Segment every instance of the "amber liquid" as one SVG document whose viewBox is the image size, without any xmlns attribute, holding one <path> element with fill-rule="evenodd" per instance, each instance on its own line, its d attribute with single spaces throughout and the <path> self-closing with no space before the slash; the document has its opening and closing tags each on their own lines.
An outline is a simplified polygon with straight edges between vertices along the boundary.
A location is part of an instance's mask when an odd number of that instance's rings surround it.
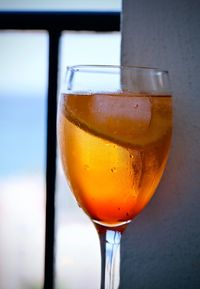
<svg viewBox="0 0 200 289">
<path fill-rule="evenodd" d="M 113 227 L 127 223 L 135 217 L 146 205 L 152 197 L 159 182 L 165 166 L 168 154 L 171 137 L 172 121 L 172 100 L 170 95 L 154 95 L 126 93 L 100 94 L 66 94 L 62 95 L 61 105 L 58 123 L 58 131 L 61 154 L 64 171 L 69 183 L 78 203 L 95 223 Z"/>
</svg>

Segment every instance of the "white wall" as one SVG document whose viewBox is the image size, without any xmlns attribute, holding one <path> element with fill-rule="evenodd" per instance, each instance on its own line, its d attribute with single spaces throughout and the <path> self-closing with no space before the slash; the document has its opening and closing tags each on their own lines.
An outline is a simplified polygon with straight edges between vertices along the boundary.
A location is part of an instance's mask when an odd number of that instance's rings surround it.
<svg viewBox="0 0 200 289">
<path fill-rule="evenodd" d="M 168 165 L 156 194 L 145 210 L 129 226 L 123 237 L 121 252 L 122 263 L 121 268 L 121 289 L 195 289 L 200 288 L 200 0 L 123 0 L 122 27 L 122 63 L 126 65 L 135 65 L 159 67 L 169 70 L 174 98 L 174 132 L 172 148 Z"/>
</svg>

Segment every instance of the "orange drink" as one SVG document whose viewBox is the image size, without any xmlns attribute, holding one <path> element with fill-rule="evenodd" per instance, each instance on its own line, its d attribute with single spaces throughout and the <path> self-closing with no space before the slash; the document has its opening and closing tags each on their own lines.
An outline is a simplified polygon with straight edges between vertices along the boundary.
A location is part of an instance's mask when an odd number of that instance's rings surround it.
<svg viewBox="0 0 200 289">
<path fill-rule="evenodd" d="M 58 132 L 62 161 L 65 174 L 78 203 L 95 223 L 111 227 L 115 227 L 129 222 L 145 207 L 153 195 L 164 170 L 170 145 L 172 125 L 172 99 L 170 95 L 123 92 L 117 93 L 94 93 L 62 94 L 60 104 L 60 113 L 58 121 Z"/>
</svg>

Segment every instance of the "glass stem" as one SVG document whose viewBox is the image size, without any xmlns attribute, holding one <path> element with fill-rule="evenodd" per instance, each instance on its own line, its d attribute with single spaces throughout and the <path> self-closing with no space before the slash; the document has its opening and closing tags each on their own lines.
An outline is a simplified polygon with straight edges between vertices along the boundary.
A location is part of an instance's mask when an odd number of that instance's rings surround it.
<svg viewBox="0 0 200 289">
<path fill-rule="evenodd" d="M 103 232 L 99 232 L 100 243 L 101 249 L 101 289 L 117 289 L 119 288 L 120 276 L 120 246 L 121 234 L 120 232 L 108 229 L 105 229 Z"/>
</svg>

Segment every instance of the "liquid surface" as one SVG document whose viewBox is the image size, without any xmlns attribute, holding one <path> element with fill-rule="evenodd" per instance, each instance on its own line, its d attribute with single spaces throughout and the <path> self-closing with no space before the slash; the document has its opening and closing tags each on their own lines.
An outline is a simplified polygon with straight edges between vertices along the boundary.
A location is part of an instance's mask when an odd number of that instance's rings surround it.
<svg viewBox="0 0 200 289">
<path fill-rule="evenodd" d="M 109 226 L 115 226 L 126 223 L 131 220 L 142 210 L 152 197 L 159 182 L 166 163 L 171 138 L 172 120 L 172 100 L 170 95 L 153 95 L 141 94 L 122 93 L 118 94 L 103 94 L 77 95 L 69 94 L 62 95 L 61 105 L 58 123 L 58 131 L 62 162 L 65 174 L 72 190 L 79 204 L 91 218 L 95 222 Z"/>
</svg>

